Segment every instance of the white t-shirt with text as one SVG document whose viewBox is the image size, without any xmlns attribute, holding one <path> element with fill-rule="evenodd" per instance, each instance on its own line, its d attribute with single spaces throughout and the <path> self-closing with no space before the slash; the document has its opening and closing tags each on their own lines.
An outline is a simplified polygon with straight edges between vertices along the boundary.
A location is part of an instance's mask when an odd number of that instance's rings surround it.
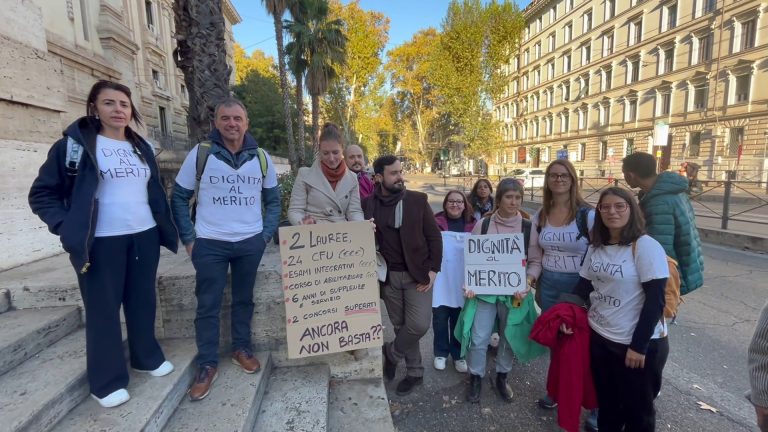
<svg viewBox="0 0 768 432">
<path fill-rule="evenodd" d="M 196 237 L 231 242 L 241 241 L 262 232 L 263 224 L 261 192 L 263 188 L 272 188 L 277 186 L 277 175 L 271 159 L 265 152 L 267 163 L 267 177 L 263 177 L 258 156 L 242 165 L 239 169 L 235 169 L 225 162 L 213 155 L 209 155 L 200 183 L 196 215 L 195 229 Z M 197 145 L 188 154 L 176 178 L 176 183 L 189 190 L 195 190 Z"/>
<path fill-rule="evenodd" d="M 541 264 L 543 269 L 551 272 L 566 273 L 577 273 L 580 269 L 589 245 L 586 237 L 578 238 L 580 233 L 575 219 L 566 225 L 556 227 L 547 223 L 542 227 L 538 237 L 538 243 L 542 250 Z M 594 210 L 589 210 L 587 218 L 587 226 L 590 231 L 594 224 L 595 214 Z M 538 225 L 538 211 L 532 220 L 534 230 Z"/>
<path fill-rule="evenodd" d="M 95 232 L 95 237 L 105 237 L 132 234 L 144 231 L 156 225 L 148 200 L 148 183 L 151 177 L 150 169 L 146 163 L 141 161 L 130 142 L 116 140 L 98 135 L 96 141 L 96 158 L 99 171 L 99 182 L 97 187 L 96 196 L 98 200 L 98 214 Z"/>
<path fill-rule="evenodd" d="M 636 242 L 636 252 L 634 258 L 631 245 L 613 245 L 590 248 L 580 273 L 581 277 L 591 280 L 594 290 L 590 295 L 591 306 L 588 315 L 591 328 L 604 337 L 614 342 L 630 345 L 645 299 L 645 294 L 641 284 L 650 280 L 669 277 L 669 272 L 664 249 L 657 241 L 647 235 L 643 235 Z M 666 337 L 668 330 L 664 317 L 656 325 L 652 338 Z"/>
<path fill-rule="evenodd" d="M 461 308 L 464 304 L 464 299 L 462 287 L 464 283 L 464 249 L 465 238 L 471 233 L 445 231 L 441 233 L 443 245 L 443 250 L 441 270 L 436 277 L 433 289 L 432 302 L 432 307 L 447 306 L 455 308 Z"/>
</svg>

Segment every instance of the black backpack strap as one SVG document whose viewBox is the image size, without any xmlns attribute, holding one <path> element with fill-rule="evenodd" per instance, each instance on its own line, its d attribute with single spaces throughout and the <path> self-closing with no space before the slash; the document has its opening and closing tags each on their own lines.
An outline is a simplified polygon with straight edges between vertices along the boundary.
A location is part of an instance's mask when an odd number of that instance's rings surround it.
<svg viewBox="0 0 768 432">
<path fill-rule="evenodd" d="M 487 216 L 483 218 L 481 226 L 481 234 L 485 236 L 488 232 L 490 224 L 491 216 Z"/>
<path fill-rule="evenodd" d="M 527 258 L 530 238 L 532 225 L 531 221 L 527 219 L 523 219 L 522 221 L 522 225 L 524 236 L 524 242 L 525 254 Z"/>
<path fill-rule="evenodd" d="M 590 240 L 588 224 L 588 215 L 591 208 L 587 207 L 580 207 L 577 211 L 575 219 L 579 233 L 576 238 L 577 241 L 582 238 L 586 239 L 589 244 Z"/>
</svg>

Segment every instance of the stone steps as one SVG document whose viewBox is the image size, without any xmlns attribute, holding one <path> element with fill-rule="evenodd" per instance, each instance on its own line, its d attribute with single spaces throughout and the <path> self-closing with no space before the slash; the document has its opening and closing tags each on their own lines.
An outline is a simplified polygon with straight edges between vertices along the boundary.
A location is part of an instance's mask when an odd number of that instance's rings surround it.
<svg viewBox="0 0 768 432">
<path fill-rule="evenodd" d="M 253 430 L 272 368 L 272 360 L 270 352 L 259 352 L 255 354 L 261 364 L 261 371 L 251 375 L 244 373 L 240 367 L 232 364 L 228 356 L 220 358 L 218 376 L 208 396 L 201 401 L 193 402 L 185 396 L 164 429 L 165 432 L 205 432 L 217 430 L 232 432 L 249 432 Z"/>
<path fill-rule="evenodd" d="M 69 306 L 65 307 L 9 311 L 0 315 L 0 375 L 4 374 L 73 331 L 81 324 L 80 313 L 77 307 Z"/>
<path fill-rule="evenodd" d="M 323 432 L 327 432 L 330 372 L 328 365 L 307 366 L 278 368 L 273 370 L 271 377 L 259 411 L 254 432 Z"/>
<path fill-rule="evenodd" d="M 335 380 L 330 381 L 329 404 L 328 432 L 346 432 L 360 429 L 361 425 L 365 425 L 365 432 L 393 432 L 394 428 L 385 387 L 381 378 L 375 379 Z"/>
<path fill-rule="evenodd" d="M 144 431 L 148 432 L 161 431 L 185 394 L 195 370 L 193 362 L 196 351 L 195 341 L 188 339 L 169 339 L 161 342 L 165 356 L 176 367 L 172 373 L 164 377 L 153 377 L 148 374 L 130 371 L 130 382 L 127 389 L 132 399 L 117 408 L 105 409 L 101 407 L 89 396 L 50 430 L 58 432 L 75 432 L 90 431 L 117 432 Z"/>
</svg>

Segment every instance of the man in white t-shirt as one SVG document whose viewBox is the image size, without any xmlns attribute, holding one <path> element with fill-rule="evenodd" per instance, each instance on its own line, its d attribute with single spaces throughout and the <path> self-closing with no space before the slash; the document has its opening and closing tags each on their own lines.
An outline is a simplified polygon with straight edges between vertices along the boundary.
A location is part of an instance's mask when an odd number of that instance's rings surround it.
<svg viewBox="0 0 768 432">
<path fill-rule="evenodd" d="M 269 156 L 259 148 L 254 138 L 247 133 L 248 121 L 245 105 L 235 99 L 227 99 L 217 105 L 215 112 L 215 128 L 209 136 L 210 149 L 206 152 L 198 152 L 199 144 L 189 152 L 176 178 L 171 204 L 180 238 L 191 258 L 196 271 L 196 286 L 197 308 L 195 322 L 198 371 L 188 393 L 192 401 L 206 398 L 217 375 L 219 338 L 219 315 L 228 272 L 231 266 L 231 280 L 232 362 L 248 373 L 256 373 L 261 367 L 251 349 L 251 322 L 254 308 L 253 291 L 257 271 L 266 246 L 277 229 L 281 207 L 275 168 Z M 197 186 L 196 221 L 191 221 L 189 204 Z M 207 158 L 198 183 L 198 158 L 199 153 Z"/>
</svg>

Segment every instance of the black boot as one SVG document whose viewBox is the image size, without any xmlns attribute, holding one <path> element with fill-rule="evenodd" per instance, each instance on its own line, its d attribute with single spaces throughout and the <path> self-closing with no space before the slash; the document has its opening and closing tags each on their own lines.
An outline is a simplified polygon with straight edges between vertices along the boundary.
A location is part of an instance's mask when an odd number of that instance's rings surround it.
<svg viewBox="0 0 768 432">
<path fill-rule="evenodd" d="M 471 403 L 479 403 L 480 399 L 481 391 L 481 386 L 482 378 L 478 375 L 470 374 L 469 388 L 467 393 L 466 400 Z"/>
<path fill-rule="evenodd" d="M 506 381 L 507 375 L 506 373 L 497 373 L 496 378 L 495 386 L 500 396 L 505 402 L 512 403 L 513 394 L 512 389 Z"/>
</svg>

